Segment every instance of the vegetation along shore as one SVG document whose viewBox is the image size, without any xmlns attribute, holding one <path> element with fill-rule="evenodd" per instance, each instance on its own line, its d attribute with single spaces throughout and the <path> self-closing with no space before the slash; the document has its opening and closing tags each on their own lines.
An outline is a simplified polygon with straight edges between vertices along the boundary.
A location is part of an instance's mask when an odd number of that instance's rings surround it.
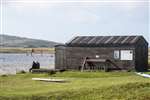
<svg viewBox="0 0 150 100">
<path fill-rule="evenodd" d="M 6 48 L 0 48 L 0 53 L 32 53 L 30 52 L 37 53 L 54 53 L 55 49 L 54 51 L 54 48 L 20 48 L 16 47 L 18 48 L 10 47 L 12 48 L 8 48 L 4 47 Z"/>
</svg>

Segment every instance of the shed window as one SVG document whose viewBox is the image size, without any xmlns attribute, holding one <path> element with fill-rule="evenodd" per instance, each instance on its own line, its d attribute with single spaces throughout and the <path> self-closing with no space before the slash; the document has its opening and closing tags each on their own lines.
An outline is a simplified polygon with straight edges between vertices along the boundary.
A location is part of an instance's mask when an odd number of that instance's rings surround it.
<svg viewBox="0 0 150 100">
<path fill-rule="evenodd" d="M 121 60 L 133 60 L 133 50 L 121 50 Z"/>
<path fill-rule="evenodd" d="M 99 55 L 94 56 L 97 58 L 99 58 Z"/>
<path fill-rule="evenodd" d="M 119 59 L 120 57 L 120 55 L 119 50 L 115 50 L 114 53 L 114 59 Z"/>
</svg>

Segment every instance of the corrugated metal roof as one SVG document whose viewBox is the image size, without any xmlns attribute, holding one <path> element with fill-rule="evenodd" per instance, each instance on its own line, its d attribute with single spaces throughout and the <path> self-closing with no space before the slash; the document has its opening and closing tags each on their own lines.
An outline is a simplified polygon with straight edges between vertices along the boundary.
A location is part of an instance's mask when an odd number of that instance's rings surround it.
<svg viewBox="0 0 150 100">
<path fill-rule="evenodd" d="M 111 46 L 116 45 L 130 45 L 134 44 L 141 38 L 145 40 L 146 41 L 142 36 L 78 36 L 76 37 L 69 42 L 65 44 L 68 46 L 100 46 L 113 45 Z"/>
</svg>

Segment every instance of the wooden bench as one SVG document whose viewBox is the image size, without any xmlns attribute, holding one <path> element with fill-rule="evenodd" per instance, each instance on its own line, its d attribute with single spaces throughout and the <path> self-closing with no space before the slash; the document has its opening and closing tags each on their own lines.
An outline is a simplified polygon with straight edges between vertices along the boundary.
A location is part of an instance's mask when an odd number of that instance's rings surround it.
<svg viewBox="0 0 150 100">
<path fill-rule="evenodd" d="M 84 61 L 83 62 L 81 67 L 81 71 L 82 71 L 88 67 L 90 67 L 90 71 L 92 69 L 93 71 L 95 67 L 96 68 L 95 64 L 97 64 L 95 63 L 99 64 L 98 69 L 101 70 L 108 71 L 108 70 L 111 64 L 112 65 L 116 67 L 116 69 L 120 69 L 117 65 L 110 60 L 108 59 L 102 59 L 94 58 L 96 59 L 90 58 L 85 57 Z"/>
<path fill-rule="evenodd" d="M 107 59 L 90 59 L 92 58 L 88 59 L 90 58 L 87 59 L 85 58 L 82 65 L 81 71 L 82 71 L 89 66 L 91 71 L 92 68 L 92 70 L 95 69 L 95 63 L 98 63 L 102 65 L 103 63 L 103 66 L 99 66 L 98 69 L 102 70 L 107 71 L 109 66 L 107 65 L 109 64 Z"/>
</svg>

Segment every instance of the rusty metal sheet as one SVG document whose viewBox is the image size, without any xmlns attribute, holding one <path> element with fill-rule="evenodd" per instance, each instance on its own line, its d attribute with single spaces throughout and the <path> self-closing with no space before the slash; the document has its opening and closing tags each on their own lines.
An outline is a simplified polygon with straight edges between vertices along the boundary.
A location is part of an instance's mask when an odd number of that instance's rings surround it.
<svg viewBox="0 0 150 100">
<path fill-rule="evenodd" d="M 111 41 L 114 37 L 112 35 L 111 37 L 108 37 L 110 38 L 105 41 L 105 44 L 109 43 L 109 41 Z"/>
<path fill-rule="evenodd" d="M 138 39 L 140 37 L 137 36 L 133 38 L 130 43 L 135 43 Z"/>
<path fill-rule="evenodd" d="M 100 42 L 106 37 L 102 36 L 98 38 L 96 42 L 96 44 L 102 43 Z"/>
<path fill-rule="evenodd" d="M 73 39 L 72 40 L 70 43 L 66 43 L 69 45 L 76 46 L 88 46 L 88 45 L 92 46 L 96 46 L 107 45 L 107 44 L 112 45 L 110 44 L 115 45 L 132 44 L 136 42 L 139 38 L 139 37 L 143 37 L 141 36 L 79 36 L 77 37 L 76 37 Z"/>
<path fill-rule="evenodd" d="M 122 37 L 120 36 L 112 43 L 114 44 L 118 42 Z"/>
<path fill-rule="evenodd" d="M 91 40 L 90 40 L 86 43 L 89 44 L 95 43 L 96 39 L 97 38 L 99 37 L 94 36 L 96 37 L 92 37 Z"/>
</svg>

